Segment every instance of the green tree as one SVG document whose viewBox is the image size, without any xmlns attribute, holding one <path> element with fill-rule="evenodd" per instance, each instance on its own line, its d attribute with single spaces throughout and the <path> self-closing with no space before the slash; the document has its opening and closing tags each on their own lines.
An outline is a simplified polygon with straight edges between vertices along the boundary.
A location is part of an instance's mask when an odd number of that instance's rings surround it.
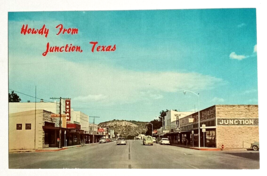
<svg viewBox="0 0 267 176">
<path fill-rule="evenodd" d="M 147 126 L 147 130 L 146 135 L 151 135 L 152 137 L 152 125 L 150 124 L 153 124 L 153 130 L 160 129 L 158 128 L 162 127 L 162 122 L 160 120 L 156 120 L 154 119 L 153 121 L 149 121 L 151 122 L 146 125 Z"/>
<path fill-rule="evenodd" d="M 160 114 L 159 118 L 162 123 L 162 119 L 166 116 L 166 114 L 168 111 L 168 109 L 164 110 L 166 111 L 162 110 L 160 113 Z"/>
<path fill-rule="evenodd" d="M 20 102 L 21 100 L 19 96 L 15 93 L 14 92 L 13 90 L 10 95 L 10 92 L 9 95 L 9 102 Z"/>
</svg>

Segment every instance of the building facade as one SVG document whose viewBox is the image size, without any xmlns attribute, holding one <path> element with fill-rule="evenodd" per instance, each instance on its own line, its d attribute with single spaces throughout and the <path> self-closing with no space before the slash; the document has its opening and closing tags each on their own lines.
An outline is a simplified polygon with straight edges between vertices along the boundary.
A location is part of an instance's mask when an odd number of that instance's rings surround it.
<svg viewBox="0 0 267 176">
<path fill-rule="evenodd" d="M 163 130 L 167 130 L 171 131 L 171 129 L 174 129 L 178 127 L 180 125 L 176 122 L 180 122 L 177 120 L 180 119 L 188 115 L 194 113 L 192 112 L 180 112 L 172 110 L 168 110 L 170 111 L 167 111 L 166 116 L 164 118 L 164 126 Z"/>
<path fill-rule="evenodd" d="M 43 126 L 49 126 L 49 124 L 57 124 L 58 121 L 54 118 L 51 118 L 51 112 L 44 110 L 29 110 L 31 111 L 26 111 L 14 113 L 9 114 L 9 148 L 10 150 L 19 149 L 29 149 L 27 150 L 42 149 L 48 143 Z M 53 140 L 56 146 L 56 139 L 54 138 L 50 140 L 53 142 Z"/>
<path fill-rule="evenodd" d="M 251 143 L 255 141 L 259 141 L 258 114 L 258 105 L 215 105 L 200 111 L 200 147 L 214 147 L 221 148 L 222 144 L 225 148 L 249 148 Z M 198 111 L 192 114 L 180 119 L 179 120 L 180 127 L 178 132 L 171 132 L 166 134 L 172 142 L 175 141 L 180 144 L 189 145 L 197 147 L 199 145 L 198 138 Z M 202 131 L 202 125 L 205 125 L 205 132 Z"/>
<path fill-rule="evenodd" d="M 72 117 L 70 122 L 75 124 L 76 123 L 81 125 L 81 130 L 84 130 L 85 133 L 89 134 L 89 116 L 85 114 L 80 111 L 75 111 L 72 109 L 71 108 L 71 113 Z"/>
</svg>

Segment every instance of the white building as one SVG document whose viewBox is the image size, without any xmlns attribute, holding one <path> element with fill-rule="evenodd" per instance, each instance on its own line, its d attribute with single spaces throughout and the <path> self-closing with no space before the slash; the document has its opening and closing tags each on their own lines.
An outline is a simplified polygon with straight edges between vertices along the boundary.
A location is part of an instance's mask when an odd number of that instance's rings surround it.
<svg viewBox="0 0 267 176">
<path fill-rule="evenodd" d="M 98 125 L 96 124 L 89 124 L 89 134 L 97 134 L 98 130 Z"/>
<path fill-rule="evenodd" d="M 43 129 L 44 126 L 51 124 L 58 125 L 54 118 L 51 118 L 51 112 L 44 110 L 38 109 L 40 110 L 33 110 L 14 113 L 10 113 L 9 116 L 9 126 L 8 131 L 9 141 L 9 150 L 20 149 L 32 150 L 37 149 L 41 149 L 44 147 L 53 140 L 56 146 L 56 139 L 55 141 L 56 136 L 55 136 L 48 141 L 44 130 Z"/>
<path fill-rule="evenodd" d="M 164 127 L 163 125 L 164 129 L 162 130 L 166 130 L 170 131 L 172 129 L 176 129 L 178 127 L 177 120 L 179 120 L 179 119 L 189 115 L 195 112 L 178 112 L 173 110 L 169 110 L 169 112 L 168 110 L 164 119 Z"/>
<path fill-rule="evenodd" d="M 41 102 L 9 102 L 9 114 L 21 112 L 36 110 L 45 110 L 55 114 L 59 114 L 59 102 L 43 102 L 41 99 Z M 64 114 L 65 110 L 65 102 L 62 98 L 61 103 L 61 114 Z M 56 127 L 59 127 L 59 123 L 60 119 L 59 118 L 55 118 L 56 122 L 57 120 Z M 62 120 L 61 127 L 63 124 L 63 118 Z"/>
<path fill-rule="evenodd" d="M 71 110 L 71 119 L 70 123 L 74 123 L 82 125 L 81 126 L 81 130 L 84 130 L 85 132 L 85 133 L 89 134 L 89 116 L 85 114 L 80 111 L 74 111 L 72 108 Z"/>
</svg>

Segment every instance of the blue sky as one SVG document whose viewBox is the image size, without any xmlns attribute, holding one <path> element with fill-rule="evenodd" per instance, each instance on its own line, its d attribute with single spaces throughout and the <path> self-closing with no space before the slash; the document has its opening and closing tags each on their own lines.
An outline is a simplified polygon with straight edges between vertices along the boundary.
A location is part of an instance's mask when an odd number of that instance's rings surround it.
<svg viewBox="0 0 267 176">
<path fill-rule="evenodd" d="M 257 66 L 256 9 L 205 9 L 201 10 L 158 10 L 136 11 L 84 11 L 62 12 L 9 12 L 9 88 L 30 95 L 34 95 L 35 86 L 37 86 L 37 97 L 47 100 L 51 97 L 72 97 L 72 107 L 89 115 L 98 115 L 97 123 L 108 120 L 119 119 L 149 121 L 154 119 L 162 109 L 177 109 L 181 111 L 193 111 L 197 108 L 203 109 L 216 104 L 258 104 Z M 41 55 L 45 51 L 47 42 L 52 46 L 61 46 L 68 44 L 79 45 L 83 49 L 83 53 L 49 53 L 45 57 Z M 45 24 L 49 31 L 48 38 L 40 35 L 21 35 L 20 31 L 23 24 L 39 29 Z M 90 41 L 98 41 L 99 45 L 116 45 L 116 52 L 91 52 Z M 64 27 L 78 28 L 80 32 L 76 35 L 55 35 L 58 31 L 55 27 L 62 23 Z M 189 90 L 200 93 L 200 107 L 197 107 L 197 96 L 190 93 L 184 95 L 182 90 Z M 31 98 L 19 93 L 24 103 L 28 100 L 35 101 Z"/>
</svg>

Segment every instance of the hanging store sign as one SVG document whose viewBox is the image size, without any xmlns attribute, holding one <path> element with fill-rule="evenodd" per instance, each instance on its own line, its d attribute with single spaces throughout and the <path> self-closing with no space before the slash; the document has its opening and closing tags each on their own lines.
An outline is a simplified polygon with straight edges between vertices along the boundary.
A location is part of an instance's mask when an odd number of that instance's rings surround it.
<svg viewBox="0 0 267 176">
<path fill-rule="evenodd" d="M 66 99 L 65 102 L 65 113 L 67 117 L 67 121 L 71 121 L 71 100 L 70 99 Z"/>
<path fill-rule="evenodd" d="M 217 119 L 217 125 L 258 125 L 258 118 L 250 118 L 242 119 L 238 119 L 234 118 L 236 119 Z"/>
<path fill-rule="evenodd" d="M 99 132 L 103 132 L 106 131 L 102 128 L 99 128 L 98 131 Z"/>
</svg>

